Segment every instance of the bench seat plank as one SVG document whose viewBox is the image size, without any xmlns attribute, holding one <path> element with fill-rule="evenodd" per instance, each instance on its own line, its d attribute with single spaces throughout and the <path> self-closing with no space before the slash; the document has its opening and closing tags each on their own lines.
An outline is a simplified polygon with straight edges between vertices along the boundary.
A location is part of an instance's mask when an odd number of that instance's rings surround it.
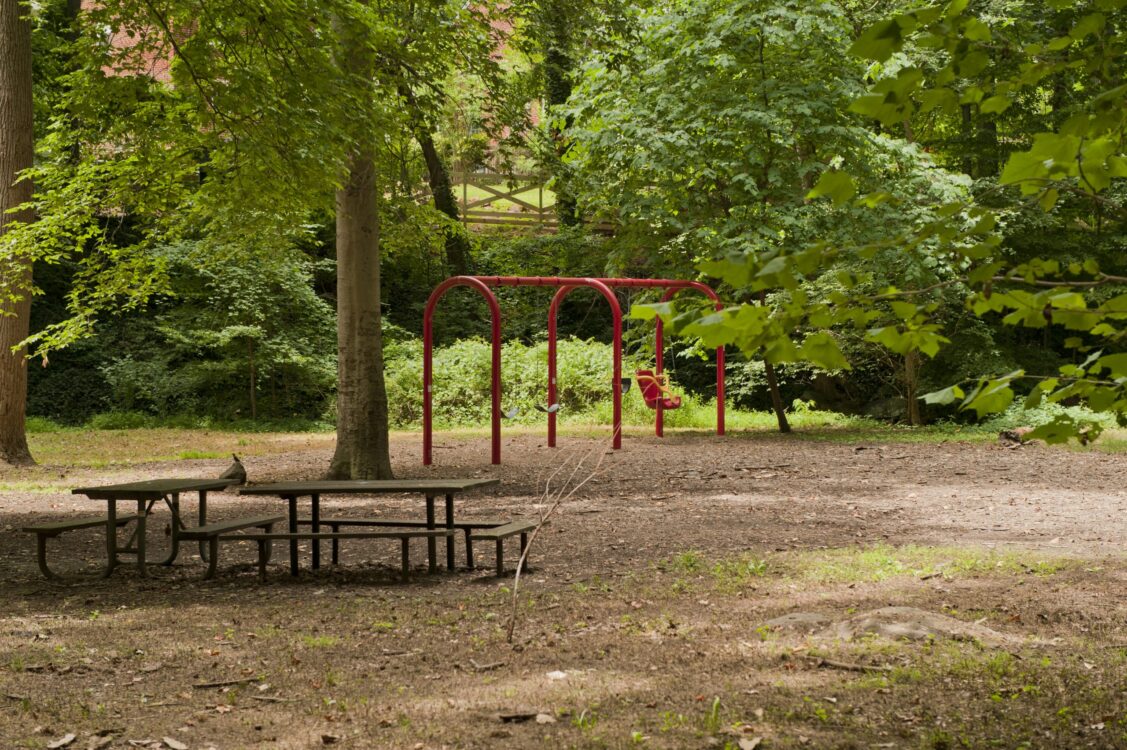
<svg viewBox="0 0 1127 750">
<path fill-rule="evenodd" d="M 101 526 L 105 526 L 108 519 L 104 516 L 99 517 L 92 517 L 41 524 L 21 528 L 22 532 L 34 533 L 50 537 L 56 536 L 66 531 Z M 116 515 L 115 519 L 118 526 L 139 519 L 139 514 Z"/>
<path fill-rule="evenodd" d="M 494 527 L 486 528 L 473 532 L 471 536 L 475 540 L 501 540 L 517 534 L 524 534 L 538 525 L 538 521 L 528 520 L 517 520 L 506 524 Z"/>
<path fill-rule="evenodd" d="M 276 533 L 269 531 L 265 533 L 217 535 L 213 537 L 215 545 L 220 541 L 254 541 L 258 544 L 260 577 L 264 579 L 266 574 L 266 565 L 269 559 L 272 542 L 276 540 L 290 541 L 305 540 L 331 540 L 334 545 L 334 565 L 337 560 L 335 555 L 336 546 L 340 539 L 398 539 L 401 543 L 401 569 L 404 580 L 409 579 L 409 543 L 411 538 L 434 538 L 451 536 L 455 530 L 446 528 L 430 529 L 421 529 L 370 531 L 349 531 L 334 533 L 310 532 L 284 532 Z"/>
<path fill-rule="evenodd" d="M 46 539 L 54 538 L 67 531 L 106 526 L 108 522 L 108 517 L 87 517 L 33 525 L 20 528 L 23 532 L 36 534 L 38 567 L 48 580 L 62 580 L 62 577 L 53 572 L 48 565 L 47 560 Z M 115 525 L 119 527 L 139 519 L 140 514 L 125 514 L 115 516 Z"/>
<path fill-rule="evenodd" d="M 528 542 L 528 532 L 538 526 L 540 522 L 536 520 L 526 519 L 519 519 L 500 526 L 481 529 L 468 534 L 468 540 L 494 540 L 496 545 L 496 576 L 504 576 L 504 562 L 503 553 L 504 539 L 519 534 L 521 554 L 523 558 Z M 474 567 L 471 559 L 470 568 Z M 527 567 L 527 557 L 524 563 Z"/>
<path fill-rule="evenodd" d="M 272 530 L 275 523 L 285 520 L 285 515 L 268 515 L 270 516 L 246 517 L 226 520 L 180 530 L 179 535 L 180 540 L 199 540 L 208 542 L 207 570 L 204 576 L 205 580 L 213 578 L 216 571 L 218 560 L 218 543 L 223 535 L 251 528 L 261 528 L 266 534 Z M 270 549 L 263 550 L 260 545 L 260 552 L 269 556 Z"/>
<path fill-rule="evenodd" d="M 356 526 L 427 527 L 427 521 L 416 518 L 404 519 L 381 518 L 322 518 L 317 522 L 321 525 L 334 526 Z M 506 521 L 493 519 L 455 521 L 451 528 L 464 529 L 488 528 L 505 525 Z M 297 520 L 299 525 L 310 525 L 313 520 L 306 518 Z"/>
<path fill-rule="evenodd" d="M 247 517 L 215 522 L 200 526 L 181 529 L 179 533 L 180 538 L 184 540 L 206 540 L 214 536 L 244 529 L 264 526 L 286 520 L 284 515 L 270 515 L 272 516 Z"/>
</svg>

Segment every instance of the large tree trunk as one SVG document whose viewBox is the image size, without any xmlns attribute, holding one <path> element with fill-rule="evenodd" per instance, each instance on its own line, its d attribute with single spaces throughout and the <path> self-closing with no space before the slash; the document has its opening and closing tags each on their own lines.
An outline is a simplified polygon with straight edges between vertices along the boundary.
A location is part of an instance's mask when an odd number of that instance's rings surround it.
<svg viewBox="0 0 1127 750">
<path fill-rule="evenodd" d="M 337 446 L 327 476 L 333 479 L 379 479 L 392 477 L 388 441 L 388 411 L 382 354 L 380 294 L 380 258 L 374 154 L 371 146 L 362 146 L 351 156 L 347 182 L 336 195 L 336 219 L 338 336 Z"/>
<path fill-rule="evenodd" d="M 28 210 L 9 215 L 9 210 L 30 200 L 32 191 L 30 182 L 15 183 L 19 172 L 32 166 L 34 153 L 31 36 L 28 6 L 16 0 L 0 0 L 0 248 L 9 222 L 31 222 L 35 216 Z M 30 465 L 34 463 L 26 441 L 27 369 L 25 348 L 12 349 L 29 334 L 32 275 L 29 262 L 0 254 L 0 463 L 15 465 Z"/>
</svg>

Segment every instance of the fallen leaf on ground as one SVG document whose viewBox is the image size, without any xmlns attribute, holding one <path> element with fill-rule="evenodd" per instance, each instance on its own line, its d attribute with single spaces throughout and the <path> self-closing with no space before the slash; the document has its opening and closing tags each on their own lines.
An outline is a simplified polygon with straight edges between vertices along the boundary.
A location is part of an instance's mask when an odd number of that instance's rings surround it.
<svg viewBox="0 0 1127 750">
<path fill-rule="evenodd" d="M 163 737 L 162 740 L 165 745 L 167 745 L 170 750 L 188 750 L 188 747 L 185 743 L 181 742 L 174 738 L 170 737 Z"/>
<path fill-rule="evenodd" d="M 76 735 L 72 733 L 68 733 L 62 737 L 48 744 L 47 747 L 50 750 L 55 750 L 66 746 L 72 743 L 76 739 Z"/>
</svg>

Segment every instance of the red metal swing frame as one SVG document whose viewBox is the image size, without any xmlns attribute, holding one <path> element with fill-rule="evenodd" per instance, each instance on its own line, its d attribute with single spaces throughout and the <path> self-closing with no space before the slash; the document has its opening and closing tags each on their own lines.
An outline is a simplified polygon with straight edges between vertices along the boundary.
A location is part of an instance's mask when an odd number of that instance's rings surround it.
<svg viewBox="0 0 1127 750">
<path fill-rule="evenodd" d="M 548 405 L 557 403 L 557 315 L 560 304 L 573 290 L 589 287 L 600 293 L 609 303 L 613 318 L 613 449 L 621 449 L 622 427 L 622 310 L 613 288 L 657 288 L 666 289 L 661 301 L 668 301 L 681 290 L 690 289 L 700 292 L 714 301 L 717 311 L 723 306 L 716 292 L 706 284 L 697 281 L 662 279 L 474 276 L 456 276 L 443 281 L 433 291 L 426 304 L 423 323 L 424 336 L 423 405 L 423 464 L 431 466 L 433 457 L 432 426 L 433 343 L 433 315 L 437 304 L 448 291 L 460 285 L 475 289 L 487 300 L 491 317 L 491 463 L 501 463 L 501 313 L 493 288 L 512 286 L 541 286 L 557 288 L 548 310 Z M 725 392 L 724 385 L 725 360 L 724 346 L 716 349 L 717 435 L 724 435 Z M 656 374 L 659 378 L 664 370 L 663 322 L 658 317 L 655 334 Z M 548 414 L 548 446 L 556 446 L 556 412 Z M 655 410 L 655 435 L 663 436 L 663 408 L 660 400 Z"/>
</svg>

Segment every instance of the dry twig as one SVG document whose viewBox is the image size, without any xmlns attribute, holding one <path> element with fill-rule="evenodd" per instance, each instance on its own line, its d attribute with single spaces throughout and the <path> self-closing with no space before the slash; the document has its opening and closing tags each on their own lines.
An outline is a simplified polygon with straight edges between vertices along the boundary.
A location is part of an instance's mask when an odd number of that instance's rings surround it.
<svg viewBox="0 0 1127 750">
<path fill-rule="evenodd" d="M 507 642 L 512 643 L 518 611 L 518 598 L 520 578 L 529 552 L 545 524 L 564 502 L 574 496 L 577 491 L 598 475 L 609 452 L 605 446 L 597 446 L 582 455 L 572 468 L 567 477 L 557 489 L 553 489 L 552 482 L 570 464 L 570 459 L 563 461 L 547 478 L 544 483 L 544 489 L 540 496 L 540 507 L 547 507 L 546 511 L 541 511 L 538 524 L 533 530 L 517 563 L 512 593 L 512 604 L 507 635 Z M 601 452 L 599 459 L 583 479 L 572 484 L 587 460 L 597 451 Z"/>
</svg>

